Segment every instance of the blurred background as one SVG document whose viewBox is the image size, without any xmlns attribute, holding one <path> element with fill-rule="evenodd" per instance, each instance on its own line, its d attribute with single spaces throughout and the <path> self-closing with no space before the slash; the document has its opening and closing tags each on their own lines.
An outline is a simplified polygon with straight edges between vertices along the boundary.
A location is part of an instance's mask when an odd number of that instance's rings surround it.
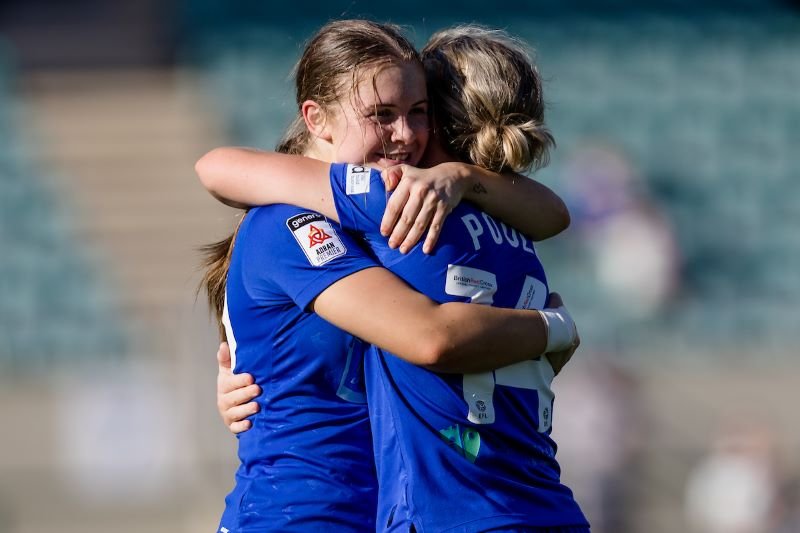
<svg viewBox="0 0 800 533">
<path fill-rule="evenodd" d="M 295 111 L 289 74 L 305 39 L 330 18 L 368 17 L 403 24 L 420 46 L 435 29 L 470 21 L 506 29 L 535 47 L 549 106 L 548 122 L 559 144 L 550 164 L 536 176 L 567 199 L 574 219 L 570 230 L 538 247 L 553 286 L 563 294 L 582 331 L 583 347 L 556 383 L 555 433 L 565 481 L 572 487 L 598 533 L 800 532 L 800 419 L 796 411 L 800 381 L 800 2 L 769 0 L 686 1 L 574 0 L 560 2 L 463 0 L 456 6 L 415 0 L 382 6 L 362 2 L 302 1 L 278 8 L 265 2 L 208 0 L 109 2 L 98 0 L 0 2 L 0 533 L 213 532 L 234 479 L 236 441 L 222 425 L 215 411 L 216 333 L 202 295 L 196 297 L 200 245 L 227 236 L 238 214 L 215 203 L 194 178 L 193 161 L 215 145 L 238 144 L 272 148 Z"/>
</svg>

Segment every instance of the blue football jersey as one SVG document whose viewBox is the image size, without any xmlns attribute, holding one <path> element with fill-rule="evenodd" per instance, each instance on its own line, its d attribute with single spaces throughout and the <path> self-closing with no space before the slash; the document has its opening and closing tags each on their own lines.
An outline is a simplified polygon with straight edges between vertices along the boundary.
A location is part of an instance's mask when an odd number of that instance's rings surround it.
<svg viewBox="0 0 800 533">
<path fill-rule="evenodd" d="M 414 365 L 373 347 L 365 357 L 366 380 L 380 490 L 377 523 L 379 530 L 408 531 L 412 524 L 418 532 L 481 531 L 497 528 L 588 525 L 570 490 L 560 482 L 560 469 L 556 459 L 556 445 L 550 438 L 554 397 L 550 385 L 555 374 L 545 358 L 521 362 L 492 372 L 462 375 L 436 373 Z M 548 288 L 544 271 L 530 239 L 466 202 L 456 207 L 446 220 L 435 252 L 426 256 L 418 245 L 406 255 L 390 248 L 378 231 L 388 196 L 378 172 L 361 166 L 337 164 L 331 166 L 331 184 L 342 227 L 362 237 L 382 264 L 419 291 L 440 303 L 457 301 L 524 309 L 541 309 L 546 303 Z"/>
<path fill-rule="evenodd" d="M 336 531 L 360 532 L 374 528 L 377 488 L 363 378 L 364 343 L 332 325 L 307 309 L 310 302 L 332 283 L 355 272 L 377 265 L 355 242 L 320 215 L 282 204 L 252 209 L 243 220 L 236 238 L 228 274 L 224 318 L 235 372 L 250 372 L 262 389 L 259 414 L 254 415 L 252 429 L 238 435 L 240 465 L 236 474 L 236 486 L 228 497 L 218 532 L 315 531 L 331 528 Z"/>
</svg>

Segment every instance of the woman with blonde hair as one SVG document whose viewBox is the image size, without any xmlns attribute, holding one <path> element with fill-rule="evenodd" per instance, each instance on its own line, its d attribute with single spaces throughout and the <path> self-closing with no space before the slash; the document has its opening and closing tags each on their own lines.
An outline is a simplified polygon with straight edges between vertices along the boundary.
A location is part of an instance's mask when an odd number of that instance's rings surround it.
<svg viewBox="0 0 800 533">
<path fill-rule="evenodd" d="M 288 199 L 320 213 L 286 205 L 272 205 L 251 209 L 241 222 L 236 235 L 209 249 L 208 291 L 230 344 L 235 370 L 252 373 L 264 392 L 259 398 L 261 407 L 251 431 L 240 434 L 237 486 L 227 499 L 220 531 L 306 531 L 333 526 L 338 531 L 361 531 L 375 528 L 375 472 L 369 449 L 369 424 L 363 396 L 361 365 L 368 341 L 409 363 L 412 368 L 452 372 L 482 371 L 528 360 L 546 352 L 565 351 L 568 357 L 576 341 L 574 326 L 564 308 L 538 312 L 525 311 L 537 303 L 541 306 L 546 289 L 530 241 L 513 231 L 516 247 L 524 252 L 531 280 L 521 309 L 467 305 L 468 297 L 433 300 L 413 290 L 379 264 L 387 264 L 362 251 L 359 242 L 321 216 L 336 216 L 332 182 L 319 189 L 304 190 L 303 165 L 342 160 L 385 167 L 401 162 L 418 164 L 427 141 L 427 99 L 422 68 L 408 42 L 392 27 L 363 21 L 339 21 L 325 26 L 308 44 L 297 70 L 299 118 L 283 146 L 285 151 L 315 158 L 275 154 L 281 160 L 273 165 L 281 173 L 290 160 L 296 180 L 272 190 L 297 195 Z M 199 175 L 230 174 L 232 180 L 262 154 L 232 149 L 215 151 L 197 163 Z M 361 166 L 333 166 L 354 195 L 365 194 L 378 178 Z M 380 512 L 380 526 L 418 523 L 416 514 L 401 515 L 396 523 Z M 535 368 L 547 368 L 539 381 L 545 388 L 554 371 L 544 359 Z M 493 177 L 485 174 L 488 196 L 493 196 Z M 369 348 L 374 357 L 384 357 L 384 352 Z M 437 436 L 437 446 L 450 446 Z M 471 207 L 473 217 L 485 215 Z M 394 492 L 385 493 L 390 504 Z"/>
<path fill-rule="evenodd" d="M 406 164 L 388 169 L 385 177 L 392 186 L 400 174 L 404 179 L 389 201 L 381 174 L 354 161 L 338 164 L 236 148 L 217 149 L 197 164 L 201 180 L 215 195 L 246 204 L 297 202 L 341 223 L 342 229 L 363 239 L 380 263 L 436 302 L 466 302 L 521 309 L 544 309 L 548 293 L 547 280 L 529 237 L 467 203 L 455 205 L 465 191 L 519 208 L 520 196 L 496 194 L 506 186 L 457 161 L 473 163 L 493 172 L 519 171 L 545 164 L 553 139 L 545 126 L 540 76 L 522 45 L 504 33 L 471 26 L 449 29 L 434 35 L 422 53 L 433 111 L 434 133 L 424 163 L 439 165 L 426 171 Z M 553 409 L 552 378 L 573 352 L 578 337 L 557 295 L 550 308 L 540 312 L 548 328 L 548 351 L 565 348 L 562 356 L 501 363 L 502 347 L 494 345 L 486 355 L 493 371 L 455 374 L 418 364 L 383 347 L 370 347 L 365 356 L 365 377 L 379 485 L 377 529 L 391 531 L 451 531 L 588 532 L 588 525 L 569 489 L 561 483 L 554 442 L 549 438 Z M 531 226 L 530 211 L 523 209 L 504 216 L 504 220 L 524 231 Z M 403 181 L 417 182 L 434 174 L 434 195 L 421 195 Z M 401 234 L 388 240 L 380 233 L 385 213 L 389 224 L 400 218 Z M 414 219 L 432 222 L 424 247 L 408 245 L 423 234 L 424 224 L 411 223 Z M 509 188 L 524 192 L 534 183 L 518 177 Z M 467 330 L 480 325 L 477 321 L 456 326 Z M 408 335 L 399 323 L 389 325 Z M 358 131 L 358 123 L 352 122 L 349 131 Z M 363 318 L 356 307 L 349 310 Z M 433 248 L 439 230 L 439 245 Z"/>
</svg>

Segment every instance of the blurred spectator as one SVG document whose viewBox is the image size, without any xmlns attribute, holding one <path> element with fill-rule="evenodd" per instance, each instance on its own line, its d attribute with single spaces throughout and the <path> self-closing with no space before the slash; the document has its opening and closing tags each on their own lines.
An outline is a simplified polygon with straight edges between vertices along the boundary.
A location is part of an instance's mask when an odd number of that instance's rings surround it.
<svg viewBox="0 0 800 533">
<path fill-rule="evenodd" d="M 800 479 L 795 471 L 791 480 L 783 486 L 783 495 L 780 509 L 778 526 L 775 529 L 774 533 L 795 533 L 800 531 Z"/>
<path fill-rule="evenodd" d="M 567 187 L 566 191 L 575 230 L 588 249 L 596 279 L 605 293 L 604 298 L 626 318 L 648 318 L 663 309 L 679 287 L 679 258 L 672 228 L 660 208 L 649 195 L 642 180 L 626 157 L 611 146 L 589 145 L 576 152 L 566 164 L 562 178 Z"/>
<path fill-rule="evenodd" d="M 636 376 L 607 357 L 596 354 L 579 353 L 553 385 L 556 395 L 554 428 L 553 435 L 558 445 L 558 458 L 563 467 L 563 481 L 573 489 L 576 498 L 591 523 L 593 533 L 624 533 L 632 530 L 631 519 L 636 503 L 630 490 L 632 480 L 635 476 L 635 459 L 640 446 L 642 416 L 638 409 L 641 404 L 638 397 Z"/>
<path fill-rule="evenodd" d="M 685 507 L 689 522 L 698 533 L 763 533 L 776 530 L 779 518 L 780 482 L 776 468 L 775 448 L 772 434 L 761 427 L 731 427 L 719 435 L 707 454 L 692 471 L 687 482 Z"/>
<path fill-rule="evenodd" d="M 174 488 L 179 455 L 189 453 L 192 449 L 181 439 L 185 432 L 185 417 L 173 415 L 166 406 L 176 409 L 176 402 L 169 387 L 164 384 L 171 374 L 168 367 L 158 362 L 139 360 L 105 367 L 99 363 L 76 378 L 61 380 L 58 389 L 56 435 L 64 485 L 70 487 L 72 497 L 96 505 L 151 503 L 165 497 Z"/>
</svg>

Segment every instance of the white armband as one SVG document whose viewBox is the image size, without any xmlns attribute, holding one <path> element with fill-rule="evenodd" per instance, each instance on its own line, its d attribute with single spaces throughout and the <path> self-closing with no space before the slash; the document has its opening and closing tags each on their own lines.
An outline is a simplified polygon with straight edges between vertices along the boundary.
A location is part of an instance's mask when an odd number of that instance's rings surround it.
<svg viewBox="0 0 800 533">
<path fill-rule="evenodd" d="M 562 306 L 557 308 L 550 308 L 539 311 L 545 323 L 547 334 L 547 342 L 545 353 L 557 352 L 562 351 L 572 346 L 575 342 L 577 338 L 577 330 L 574 322 L 566 308 Z"/>
</svg>

